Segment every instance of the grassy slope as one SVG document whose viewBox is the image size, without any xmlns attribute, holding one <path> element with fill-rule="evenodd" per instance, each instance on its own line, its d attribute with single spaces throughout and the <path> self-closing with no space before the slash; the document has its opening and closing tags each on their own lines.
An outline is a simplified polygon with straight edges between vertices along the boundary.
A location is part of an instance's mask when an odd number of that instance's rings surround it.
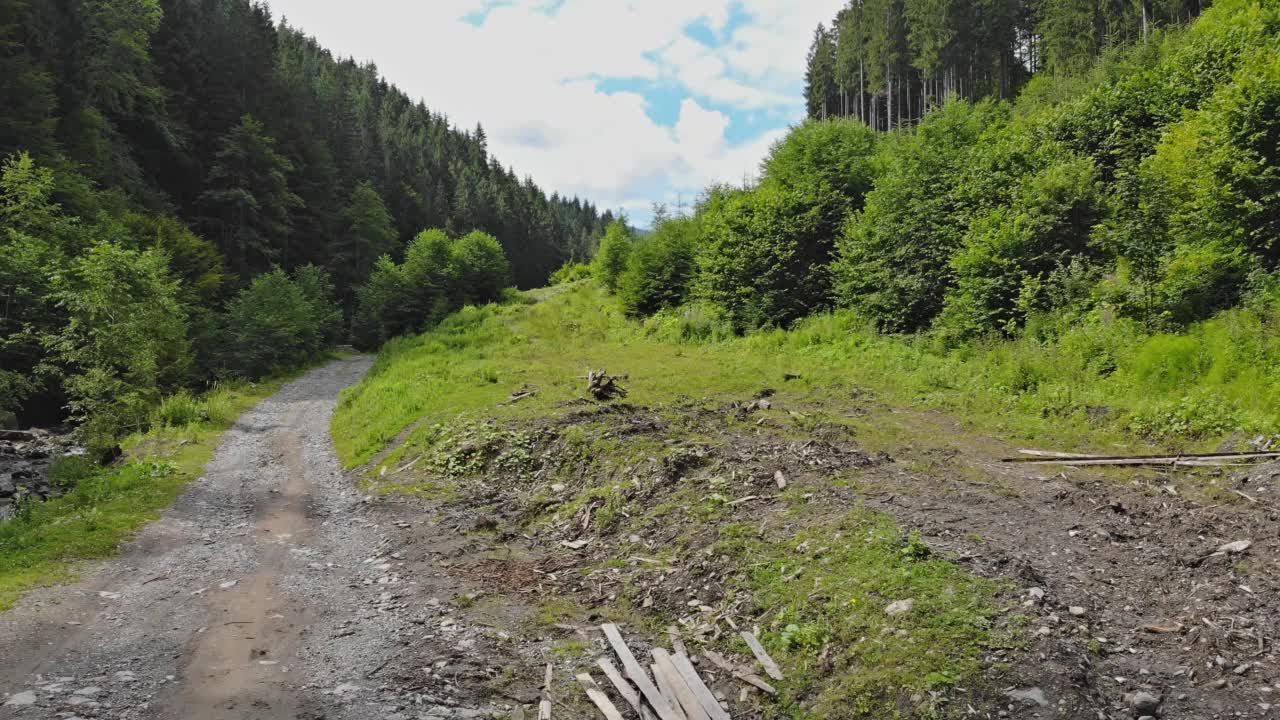
<svg viewBox="0 0 1280 720">
<path fill-rule="evenodd" d="M 117 468 L 99 469 L 64 462 L 53 472 L 78 482 L 72 491 L 48 502 L 31 504 L 19 517 L 0 525 L 0 611 L 11 608 L 26 591 L 73 578 L 77 561 L 113 556 L 125 541 L 179 497 L 186 484 L 200 474 L 214 452 L 224 431 L 245 411 L 277 391 L 295 372 L 262 382 L 224 385 L 192 403 L 207 419 L 178 426 L 161 427 L 125 440 L 127 461 Z"/>
<path fill-rule="evenodd" d="M 718 442 L 687 415 L 690 400 L 704 408 L 740 401 L 767 387 L 784 387 L 792 412 L 768 417 L 771 429 L 785 437 L 803 438 L 816 428 L 843 426 L 868 450 L 898 447 L 937 425 L 910 427 L 909 413 L 863 421 L 856 410 L 859 400 L 873 395 L 891 406 L 944 409 L 962 418 L 973 431 L 1065 449 L 1148 450 L 1154 443 L 1204 447 L 1235 421 L 1258 427 L 1275 418 L 1277 384 L 1263 375 L 1257 360 L 1280 357 L 1265 329 L 1275 325 L 1274 313 L 1238 310 L 1180 336 L 1141 337 L 1125 326 L 1082 329 L 1049 346 L 1025 340 L 940 353 L 918 343 L 868 334 L 850 316 L 815 317 L 794 331 L 695 342 L 669 339 L 707 333 L 686 319 L 660 319 L 643 325 L 624 319 L 615 300 L 589 282 L 528 293 L 524 303 L 464 309 L 434 331 L 389 343 L 362 384 L 344 393 L 333 423 L 340 456 L 349 468 L 378 459 L 369 476 L 426 458 L 403 480 L 385 483 L 385 490 L 457 499 L 540 452 L 528 431 L 549 418 L 564 418 L 578 405 L 588 368 L 627 374 L 628 403 L 653 410 L 674 427 L 672 437 L 616 436 L 606 422 L 561 425 L 558 452 L 578 458 L 549 479 L 572 487 L 567 504 L 547 500 L 556 493 L 520 477 L 504 491 L 534 509 L 525 527 L 532 533 L 569 521 L 586 505 L 598 505 L 594 531 L 622 543 L 606 564 L 619 569 L 627 564 L 626 537 L 664 524 L 685 529 L 665 553 L 677 565 L 707 550 L 750 570 L 734 580 L 771 619 L 763 640 L 792 669 L 773 712 L 783 716 L 842 716 L 849 711 L 897 716 L 907 696 L 928 699 L 935 688 L 982 685 L 982 653 L 1009 640 L 1017 616 L 999 618 L 1000 586 L 914 550 L 913 542 L 890 518 L 848 504 L 848 512 L 816 508 L 801 491 L 783 493 L 787 520 L 770 531 L 723 504 L 721 477 L 693 477 L 655 509 L 631 502 L 631 484 L 618 480 L 671 451 L 671 442 Z M 789 582 L 794 568 L 815 562 L 799 548 L 835 537 L 864 539 L 817 561 L 829 600 L 815 603 L 805 584 Z M 639 598 L 623 594 L 614 608 L 593 608 L 609 617 L 619 612 L 654 630 L 675 618 L 658 607 L 638 613 Z M 927 611 L 894 621 L 882 613 L 886 599 L 912 597 Z M 820 658 L 838 646 L 843 671 L 832 674 Z M 516 404 L 503 401 L 524 386 L 538 393 Z M 855 491 L 861 478 L 855 473 L 832 481 Z M 759 431 L 744 422 L 735 430 L 743 437 Z M 1132 427 L 1157 428 L 1143 436 Z"/>
</svg>

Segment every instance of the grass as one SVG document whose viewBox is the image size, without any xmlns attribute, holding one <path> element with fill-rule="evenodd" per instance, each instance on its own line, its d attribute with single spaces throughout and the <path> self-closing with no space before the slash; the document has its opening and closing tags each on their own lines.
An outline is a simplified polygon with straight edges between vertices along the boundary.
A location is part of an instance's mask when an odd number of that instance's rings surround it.
<svg viewBox="0 0 1280 720">
<path fill-rule="evenodd" d="M 74 579 L 78 562 L 114 556 L 124 542 L 178 498 L 188 482 L 198 476 L 212 456 L 222 435 L 242 413 L 275 392 L 300 370 L 260 383 L 222 383 L 199 398 L 183 393 L 166 400 L 156 411 L 151 431 L 125 439 L 126 460 L 118 467 L 100 468 L 78 458 L 61 459 L 51 470 L 51 481 L 72 489 L 48 502 L 28 502 L 13 519 L 0 524 L 0 612 L 12 608 L 23 594 L 35 588 Z"/>
<path fill-rule="evenodd" d="M 624 589 L 614 603 L 590 608 L 591 613 L 629 613 L 632 627 L 661 627 L 683 608 L 642 607 L 630 535 L 651 536 L 655 528 L 680 528 L 660 548 L 638 551 L 674 568 L 697 566 L 713 556 L 738 569 L 732 589 L 751 598 L 764 642 L 789 669 L 779 697 L 764 710 L 769 717 L 950 717 L 962 706 L 954 696 L 990 693 L 981 659 L 1017 635 L 1018 615 L 1000 611 L 1003 587 L 938 557 L 889 517 L 796 485 L 781 494 L 787 509 L 745 523 L 726 502 L 736 492 L 718 468 L 694 466 L 683 481 L 653 491 L 644 479 L 679 453 L 720 441 L 697 416 L 712 409 L 720 433 L 802 440 L 823 433 L 851 436 L 865 451 L 890 451 L 902 467 L 923 473 L 944 472 L 1004 491 L 978 463 L 944 463 L 933 450 L 1003 452 L 1013 440 L 1064 450 L 1115 452 L 1209 448 L 1236 431 L 1274 432 L 1280 412 L 1280 313 L 1264 307 L 1232 311 L 1179 335 L 1147 335 L 1126 324 L 1102 321 L 1042 339 L 1034 329 L 1022 338 L 946 349 L 924 338 L 881 337 L 845 312 L 815 317 L 792 329 L 733 337 L 704 309 L 695 308 L 639 322 L 625 318 L 616 300 L 589 281 L 525 294 L 525 301 L 462 310 L 432 331 L 388 343 L 364 382 L 344 392 L 332 424 L 339 454 L 346 467 L 368 466 L 369 478 L 413 462 L 417 470 L 378 484 L 385 491 L 458 499 L 472 495 L 522 504 L 519 529 L 540 537 L 594 507 L 593 533 L 614 549 L 594 567 L 622 574 Z M 627 420 L 612 416 L 570 417 L 581 409 L 588 369 L 626 374 L 627 404 L 665 425 L 660 432 L 625 433 Z M 587 609 L 550 598 L 536 615 L 543 625 Z M 777 391 L 772 408 L 739 417 L 733 411 L 768 387 Z M 829 481 L 854 495 L 875 477 L 854 474 Z M 887 604 L 910 598 L 916 607 L 902 616 L 886 615 Z M 542 445 L 538 428 L 554 427 L 555 445 Z M 521 389 L 536 392 L 515 403 L 506 400 Z"/>
</svg>

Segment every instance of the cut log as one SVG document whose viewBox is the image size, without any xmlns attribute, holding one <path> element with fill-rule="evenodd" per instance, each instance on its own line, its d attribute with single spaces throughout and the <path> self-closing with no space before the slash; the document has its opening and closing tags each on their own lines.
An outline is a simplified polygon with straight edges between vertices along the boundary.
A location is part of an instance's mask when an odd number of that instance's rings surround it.
<svg viewBox="0 0 1280 720">
<path fill-rule="evenodd" d="M 780 668 L 776 663 L 769 655 L 763 646 L 752 632 L 743 631 L 739 633 L 746 642 L 757 659 L 761 664 L 769 677 L 775 680 L 782 680 L 783 676 Z"/>
<path fill-rule="evenodd" d="M 588 696 L 604 715 L 607 720 L 624 720 L 622 715 L 606 694 L 588 673 L 581 673 L 576 675 L 578 682 L 582 685 Z"/>
<path fill-rule="evenodd" d="M 742 681 L 772 695 L 776 695 L 778 690 L 758 676 L 745 670 L 741 669 L 716 652 L 707 650 L 703 652 L 704 656 L 713 664 Z"/>
<path fill-rule="evenodd" d="M 606 638 L 621 662 L 628 676 L 636 685 L 640 692 L 653 708 L 660 720 L 685 720 L 682 716 L 678 715 L 651 680 L 643 667 L 631 652 L 616 625 L 610 623 L 601 626 Z"/>
<path fill-rule="evenodd" d="M 671 656 L 671 660 L 699 701 L 711 720 L 731 720 L 729 713 L 722 708 L 719 702 L 700 676 L 686 653 L 677 652 Z"/>
</svg>

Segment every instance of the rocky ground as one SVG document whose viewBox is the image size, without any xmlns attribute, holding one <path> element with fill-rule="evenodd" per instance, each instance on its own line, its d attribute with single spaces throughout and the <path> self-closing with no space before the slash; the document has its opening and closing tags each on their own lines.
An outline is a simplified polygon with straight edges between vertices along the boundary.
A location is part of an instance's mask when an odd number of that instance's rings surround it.
<svg viewBox="0 0 1280 720">
<path fill-rule="evenodd" d="M 23 498 L 48 499 L 55 491 L 49 481 L 48 470 L 54 459 L 71 449 L 65 437 L 60 437 L 40 429 L 25 431 L 0 429 L 0 521 L 12 515 L 17 505 Z"/>
<path fill-rule="evenodd" d="M 808 503 L 837 510 L 859 503 L 890 514 L 940 553 L 976 573 L 1004 581 L 1003 606 L 1016 641 L 991 651 L 984 703 L 972 717 L 1220 720 L 1275 717 L 1280 703 L 1280 670 L 1273 645 L 1280 623 L 1279 467 L 1266 466 L 1214 477 L 1009 466 L 996 461 L 1013 449 L 994 442 L 977 445 L 951 419 L 865 404 L 864 413 L 913 428 L 895 444 L 864 442 L 844 428 L 812 427 L 809 441 L 770 428 L 772 417 L 788 417 L 785 391 L 765 405 L 689 406 L 658 413 L 639 406 L 582 404 L 518 437 L 530 460 L 516 473 L 473 479 L 434 499 L 364 494 L 339 470 L 327 431 L 337 392 L 364 374 L 370 360 L 353 357 L 312 372 L 244 416 L 228 434 L 206 474 L 117 560 L 91 568 L 81 582 L 37 591 L 0 619 L 0 718 L 389 718 L 534 718 L 546 661 L 556 663 L 555 717 L 592 717 L 568 670 L 587 666 L 605 647 L 597 628 L 621 604 L 678 619 L 693 652 L 723 642 L 732 625 L 763 621 L 735 595 L 735 568 L 699 553 L 689 563 L 651 561 L 689 527 L 662 521 L 640 534 L 597 527 L 606 504 L 569 502 L 593 480 L 591 459 L 573 455 L 564 440 L 577 423 L 602 436 L 662 443 L 663 452 L 629 469 L 641 490 L 624 507 L 642 510 L 665 501 L 671 489 L 734 478 L 721 492 L 741 500 L 716 521 L 771 521 L 770 533 L 794 532 L 775 471 Z M 709 682 L 740 718 L 767 712 L 735 679 L 702 666 Z M 390 468 L 385 484 L 429 476 L 426 463 Z M 631 625 L 627 631 L 637 650 L 665 639 L 658 630 Z M 582 610 L 567 620 L 547 613 L 560 601 Z M 485 451 L 511 458 L 500 442 Z M 857 483 L 832 483 L 854 471 Z"/>
</svg>

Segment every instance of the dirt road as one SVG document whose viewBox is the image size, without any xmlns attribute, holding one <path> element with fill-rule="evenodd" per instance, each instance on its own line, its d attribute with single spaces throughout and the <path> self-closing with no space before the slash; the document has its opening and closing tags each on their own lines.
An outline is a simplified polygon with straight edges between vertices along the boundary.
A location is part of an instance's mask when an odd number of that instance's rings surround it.
<svg viewBox="0 0 1280 720">
<path fill-rule="evenodd" d="M 507 706 L 469 707 L 455 699 L 379 685 L 375 674 L 412 641 L 420 639 L 425 614 L 398 600 L 410 584 L 398 570 L 395 534 L 409 523 L 394 519 L 395 506 L 374 509 L 341 474 L 329 436 L 329 421 L 339 390 L 359 379 L 371 363 L 367 357 L 338 360 L 294 382 L 244 416 L 226 435 L 207 471 L 160 520 L 146 529 L 119 559 L 89 570 L 84 581 L 35 592 L 0 620 L 0 718 L 158 718 L 175 719 L 308 718 L 484 717 L 509 714 Z"/>
</svg>

